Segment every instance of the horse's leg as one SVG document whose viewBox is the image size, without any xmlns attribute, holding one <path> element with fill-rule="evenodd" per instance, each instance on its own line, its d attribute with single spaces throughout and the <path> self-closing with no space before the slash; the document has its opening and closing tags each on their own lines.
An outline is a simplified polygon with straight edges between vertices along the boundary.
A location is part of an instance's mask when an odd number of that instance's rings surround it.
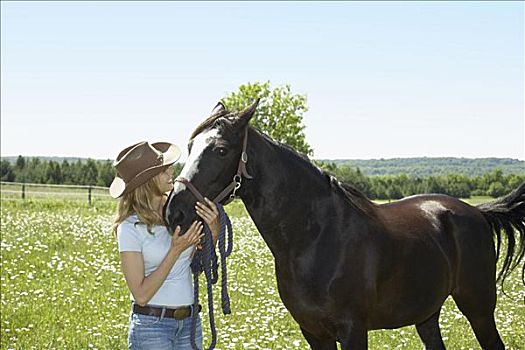
<svg viewBox="0 0 525 350">
<path fill-rule="evenodd" d="M 309 344 L 312 350 L 337 350 L 337 348 L 335 340 L 318 339 L 301 327 L 301 332 L 302 330 L 303 335 Z"/>
<path fill-rule="evenodd" d="M 497 299 L 495 278 L 496 272 L 496 262 L 492 232 L 485 228 L 476 227 L 476 223 L 472 223 L 456 234 L 461 259 L 457 270 L 456 283 L 451 294 L 459 309 L 467 318 L 482 349 L 504 349 L 504 345 L 496 328 L 494 314 Z"/>
<path fill-rule="evenodd" d="M 341 350 L 365 350 L 368 348 L 368 344 L 367 329 L 363 327 L 359 324 L 354 323 L 341 332 L 340 331 L 339 340 L 341 344 Z"/>
<path fill-rule="evenodd" d="M 475 333 L 476 337 L 482 348 L 486 350 L 490 349 L 501 350 L 506 349 L 497 330 L 493 314 L 480 316 L 467 317 Z"/>
<path fill-rule="evenodd" d="M 425 345 L 425 349 L 430 350 L 445 350 L 445 346 L 442 339 L 439 326 L 439 318 L 440 310 L 439 310 L 425 321 L 416 325 L 416 329 L 418 334 Z"/>
<path fill-rule="evenodd" d="M 482 304 L 474 305 L 467 301 L 463 300 L 459 297 L 454 297 L 455 302 L 460 310 L 467 318 L 472 328 L 479 343 L 484 350 L 501 349 L 505 348 L 496 327 L 494 317 L 494 307 L 491 311 L 483 310 L 484 308 Z"/>
<path fill-rule="evenodd" d="M 467 318 L 472 328 L 479 343 L 484 350 L 503 349 L 505 348 L 503 343 L 497 330 L 494 318 L 494 313 L 496 302 L 496 294 L 494 282 L 492 282 L 494 289 L 489 295 L 479 295 L 481 291 L 471 292 L 476 295 L 470 295 L 457 293 L 453 293 L 452 295 L 459 309 Z"/>
</svg>

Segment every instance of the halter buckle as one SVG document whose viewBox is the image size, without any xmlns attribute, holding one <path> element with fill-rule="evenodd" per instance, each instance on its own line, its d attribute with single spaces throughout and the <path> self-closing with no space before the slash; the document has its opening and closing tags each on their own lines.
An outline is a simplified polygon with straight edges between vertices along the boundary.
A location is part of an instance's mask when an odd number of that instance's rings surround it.
<svg viewBox="0 0 525 350">
<path fill-rule="evenodd" d="M 237 174 L 235 176 L 234 174 L 233 181 L 234 182 L 236 183 L 236 187 L 238 183 L 240 185 L 242 181 L 242 179 L 241 175 Z"/>
<path fill-rule="evenodd" d="M 232 192 L 230 196 L 231 199 L 235 199 L 236 197 L 236 192 L 241 186 L 242 178 L 240 175 L 236 174 L 233 178 L 233 182 L 235 185 Z"/>
</svg>

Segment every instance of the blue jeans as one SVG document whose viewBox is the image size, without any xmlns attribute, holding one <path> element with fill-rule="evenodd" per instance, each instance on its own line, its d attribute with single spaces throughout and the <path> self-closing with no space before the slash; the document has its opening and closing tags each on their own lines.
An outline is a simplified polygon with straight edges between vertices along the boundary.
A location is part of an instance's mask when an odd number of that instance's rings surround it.
<svg viewBox="0 0 525 350">
<path fill-rule="evenodd" d="M 182 320 L 177 320 L 173 318 L 151 316 L 139 314 L 132 312 L 130 317 L 130 321 L 128 341 L 128 349 L 140 350 L 144 349 L 151 350 L 192 350 L 191 337 L 192 316 L 186 318 Z M 202 329 L 200 315 L 197 313 L 196 338 L 197 349 L 202 349 Z"/>
</svg>

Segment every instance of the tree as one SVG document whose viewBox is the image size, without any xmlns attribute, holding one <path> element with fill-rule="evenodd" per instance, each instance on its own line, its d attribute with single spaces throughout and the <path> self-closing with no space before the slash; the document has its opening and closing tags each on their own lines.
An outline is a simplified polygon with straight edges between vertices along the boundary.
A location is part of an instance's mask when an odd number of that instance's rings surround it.
<svg viewBox="0 0 525 350">
<path fill-rule="evenodd" d="M 109 187 L 115 176 L 116 172 L 111 161 L 107 160 L 108 161 L 100 161 L 96 164 L 98 165 L 97 184 L 99 186 L 104 186 Z"/>
<path fill-rule="evenodd" d="M 313 150 L 305 140 L 303 120 L 303 115 L 308 109 L 306 105 L 306 95 L 293 95 L 289 85 L 282 86 L 271 89 L 269 81 L 264 83 L 257 82 L 245 84 L 240 86 L 238 92 L 232 92 L 222 100 L 228 110 L 240 110 L 253 103 L 254 99 L 261 98 L 260 102 L 254 117 L 251 122 L 253 126 L 266 133 L 272 138 L 293 148 L 297 151 L 303 154 L 313 156 Z"/>
<path fill-rule="evenodd" d="M 86 163 L 82 164 L 82 173 L 83 177 L 82 182 L 81 184 L 86 185 L 96 185 L 97 183 L 98 172 L 97 163 L 92 159 L 88 159 Z"/>
<path fill-rule="evenodd" d="M 28 170 L 26 167 L 26 161 L 24 157 L 20 155 L 19 155 L 13 167 L 12 166 L 12 170 L 14 177 L 14 181 L 22 182 L 26 182 L 26 174 Z"/>
<path fill-rule="evenodd" d="M 17 182 L 40 183 L 45 183 L 46 176 L 45 175 L 45 170 L 46 162 L 41 160 L 37 157 L 33 157 L 27 162 L 25 166 L 25 170 L 18 172 L 17 177 Z"/>
<path fill-rule="evenodd" d="M 488 195 L 494 198 L 501 196 L 505 194 L 505 189 L 503 185 L 499 182 L 495 182 L 491 183 L 487 192 Z"/>
<path fill-rule="evenodd" d="M 396 185 L 390 185 L 386 190 L 386 194 L 389 200 L 390 199 L 399 199 L 403 198 L 402 192 L 401 192 L 400 188 Z"/>
<path fill-rule="evenodd" d="M 74 184 L 81 185 L 85 184 L 84 178 L 84 174 L 83 165 L 79 158 L 76 162 L 72 163 L 70 167 L 71 171 L 71 177 L 73 181 L 71 182 Z"/>
<path fill-rule="evenodd" d="M 6 160 L 1 160 L 0 167 L 0 169 L 1 181 L 5 181 L 12 182 L 15 180 L 15 175 L 11 166 L 10 162 Z"/>
<path fill-rule="evenodd" d="M 62 162 L 61 169 L 63 180 L 63 184 L 74 184 L 74 181 L 72 172 L 70 164 L 67 160 L 65 160 Z"/>
<path fill-rule="evenodd" d="M 173 166 L 173 174 L 174 178 L 178 177 L 181 172 L 183 168 L 184 164 L 180 163 L 175 163 Z"/>
<path fill-rule="evenodd" d="M 23 170 L 25 167 L 25 160 L 23 156 L 19 155 L 17 159 L 15 165 L 16 163 L 15 168 L 18 170 Z"/>
<path fill-rule="evenodd" d="M 48 161 L 46 165 L 45 178 L 46 182 L 52 184 L 59 184 L 63 183 L 63 178 L 61 169 L 60 164 L 54 161 Z"/>
</svg>

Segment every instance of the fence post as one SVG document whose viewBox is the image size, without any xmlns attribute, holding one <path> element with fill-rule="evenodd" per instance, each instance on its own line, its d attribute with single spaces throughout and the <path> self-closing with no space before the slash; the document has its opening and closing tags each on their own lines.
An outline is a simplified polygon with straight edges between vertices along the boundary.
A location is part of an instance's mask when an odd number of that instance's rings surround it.
<svg viewBox="0 0 525 350">
<path fill-rule="evenodd" d="M 25 183 L 23 183 L 22 186 L 22 193 L 21 195 L 22 199 L 25 199 Z"/>
<path fill-rule="evenodd" d="M 92 197 L 92 189 L 91 185 L 89 185 L 88 190 L 88 202 L 91 207 Z"/>
</svg>

